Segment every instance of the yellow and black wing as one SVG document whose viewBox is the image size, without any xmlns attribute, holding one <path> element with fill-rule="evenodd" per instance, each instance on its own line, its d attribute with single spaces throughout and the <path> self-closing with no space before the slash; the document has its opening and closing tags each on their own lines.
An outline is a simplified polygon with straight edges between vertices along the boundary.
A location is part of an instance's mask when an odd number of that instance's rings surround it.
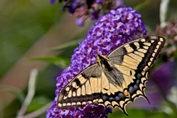
<svg viewBox="0 0 177 118">
<path fill-rule="evenodd" d="M 149 37 L 140 38 L 132 41 L 118 48 L 113 51 L 107 56 L 109 61 L 116 68 L 120 71 L 122 76 L 123 76 L 124 81 L 123 79 L 122 85 L 123 91 L 119 90 L 115 91 L 116 92 L 112 95 L 114 99 L 110 101 L 110 100 L 106 99 L 103 101 L 109 101 L 111 106 L 115 107 L 119 107 L 126 115 L 127 113 L 125 108 L 128 103 L 134 101 L 137 97 L 141 96 L 143 97 L 149 102 L 144 92 L 145 88 L 145 85 L 147 81 L 148 72 L 150 68 L 151 68 L 159 54 L 165 43 L 165 39 L 163 37 L 157 36 L 147 36 Z"/>
<path fill-rule="evenodd" d="M 86 103 L 91 103 L 95 102 L 95 99 L 101 99 L 101 88 L 102 82 L 101 84 L 102 70 L 101 68 L 97 63 L 90 66 L 80 73 L 70 82 L 69 82 L 67 86 L 63 89 L 62 90 L 58 98 L 58 106 L 60 109 L 64 109 L 69 107 L 72 106 L 80 107 L 81 106 L 86 105 Z"/>
<path fill-rule="evenodd" d="M 99 55 L 97 59 L 98 62 L 90 66 L 77 75 L 61 92 L 58 98 L 58 107 L 61 109 L 65 109 L 71 106 L 83 106 L 87 103 L 96 103 L 105 106 L 119 107 L 126 115 L 127 113 L 125 107 L 129 102 L 134 101 L 137 97 L 142 96 L 147 99 L 144 92 L 145 86 L 147 79 L 148 72 L 150 68 L 159 54 L 165 43 L 165 39 L 163 37 L 155 36 L 148 36 L 148 37 L 136 39 L 119 47 L 113 51 L 106 57 Z"/>
</svg>

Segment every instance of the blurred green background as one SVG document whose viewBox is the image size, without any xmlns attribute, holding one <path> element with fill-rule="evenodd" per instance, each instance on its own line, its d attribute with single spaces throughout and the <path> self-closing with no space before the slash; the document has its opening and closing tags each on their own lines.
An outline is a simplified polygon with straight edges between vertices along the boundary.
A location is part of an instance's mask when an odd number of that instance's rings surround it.
<svg viewBox="0 0 177 118">
<path fill-rule="evenodd" d="M 53 100 L 55 96 L 55 80 L 57 76 L 61 74 L 62 69 L 69 65 L 69 61 L 74 49 L 78 45 L 78 40 L 82 40 L 86 35 L 87 31 L 93 22 L 88 20 L 84 27 L 80 27 L 76 26 L 75 21 L 75 17 L 66 12 L 61 11 L 61 4 L 55 3 L 57 4 L 52 5 L 49 0 L 9 0 L 11 1 L 4 0 L 0 0 L 0 118 L 11 118 L 16 117 L 22 105 L 27 93 L 28 89 L 28 82 L 32 69 L 37 69 L 38 73 L 36 83 L 36 89 L 34 97 L 27 110 L 25 114 L 33 113 L 35 111 L 43 108 L 37 118 L 41 118 L 45 117 L 46 109 L 51 105 L 49 105 Z M 159 23 L 159 8 L 160 0 L 149 0 L 147 5 L 143 7 L 136 7 L 144 2 L 144 0 L 124 0 L 125 6 L 130 6 L 137 9 L 142 16 L 143 20 L 147 26 L 149 32 L 153 32 L 156 27 Z M 174 117 L 162 112 L 158 112 L 142 110 L 128 109 L 128 112 L 131 117 L 135 117 L 137 116 L 151 118 Z M 167 15 L 168 19 L 177 17 L 177 0 L 171 0 Z M 127 117 L 119 110 L 113 114 L 110 114 L 109 117 Z M 61 49 L 54 50 L 56 47 Z M 35 60 L 31 60 L 32 58 L 36 58 Z M 56 55 L 58 58 L 56 59 Z"/>
</svg>

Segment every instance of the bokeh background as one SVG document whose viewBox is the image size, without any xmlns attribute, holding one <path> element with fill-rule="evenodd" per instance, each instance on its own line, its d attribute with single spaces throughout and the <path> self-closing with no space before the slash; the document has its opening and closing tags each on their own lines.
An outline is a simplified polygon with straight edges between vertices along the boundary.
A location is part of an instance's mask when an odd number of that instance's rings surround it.
<svg viewBox="0 0 177 118">
<path fill-rule="evenodd" d="M 55 97 L 55 80 L 57 76 L 59 76 L 63 69 L 69 65 L 71 56 L 73 52 L 74 48 L 78 46 L 78 42 L 84 39 L 89 28 L 94 22 L 88 19 L 84 27 L 80 27 L 75 24 L 76 17 L 68 13 L 61 10 L 62 5 L 56 2 L 53 6 L 49 0 L 9 0 L 11 1 L 4 0 L 0 0 L 0 118 L 10 118 L 17 117 L 19 113 L 23 113 L 25 118 L 33 116 L 37 118 L 44 118 L 46 114 L 46 111 Z M 177 100 L 177 81 L 176 60 L 171 61 L 162 62 L 155 66 L 152 71 L 150 76 L 150 80 L 154 78 L 160 78 L 161 80 L 147 82 L 147 85 L 151 87 L 147 90 L 147 94 L 151 104 L 147 104 L 145 100 L 141 98 L 137 99 L 133 104 L 128 105 L 128 112 L 131 117 L 154 118 L 177 117 L 177 110 L 176 106 Z M 160 24 L 159 13 L 160 0 L 124 0 L 124 4 L 137 10 L 142 16 L 143 20 L 147 26 L 147 30 L 153 34 L 158 24 Z M 177 18 L 177 0 L 170 0 L 169 6 L 167 12 L 167 20 Z M 121 117 L 127 117 L 119 109 L 115 109 L 113 114 L 108 115 L 110 118 Z M 29 90 L 28 85 L 32 86 L 30 89 L 34 88 L 34 97 L 32 92 L 31 94 L 32 98 L 27 102 L 25 102 Z M 35 80 L 29 83 L 30 78 Z"/>
</svg>

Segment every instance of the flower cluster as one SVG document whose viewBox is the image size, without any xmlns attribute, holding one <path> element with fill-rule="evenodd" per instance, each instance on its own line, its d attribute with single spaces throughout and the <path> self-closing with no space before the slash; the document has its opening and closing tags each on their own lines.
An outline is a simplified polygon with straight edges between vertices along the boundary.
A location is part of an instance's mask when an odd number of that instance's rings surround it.
<svg viewBox="0 0 177 118">
<path fill-rule="evenodd" d="M 140 14 L 130 8 L 120 8 L 116 10 L 112 10 L 107 14 L 99 18 L 99 19 L 89 31 L 86 38 L 84 39 L 74 51 L 74 54 L 72 55 L 71 62 L 70 66 L 64 70 L 60 76 L 56 79 L 57 81 L 56 88 L 57 86 L 56 93 L 56 98 L 47 112 L 47 118 L 58 118 L 67 116 L 69 117 L 73 117 L 77 116 L 78 118 L 81 117 L 99 117 L 104 118 L 107 114 L 111 112 L 110 108 L 105 108 L 101 106 L 95 104 L 89 105 L 91 104 L 87 104 L 85 107 L 76 109 L 77 108 L 73 107 L 67 110 L 61 110 L 57 108 L 57 96 L 59 96 L 61 89 L 72 79 L 83 70 L 90 65 L 96 62 L 96 58 L 95 58 L 97 54 L 107 55 L 108 54 L 116 48 L 123 44 L 124 44 L 136 38 L 146 35 L 146 31 L 145 26 L 141 18 Z"/>
<path fill-rule="evenodd" d="M 117 9 L 119 7 L 125 6 L 124 5 L 122 1 L 123 0 L 59 0 L 59 2 L 64 2 L 63 10 L 67 9 L 69 13 L 74 14 L 76 14 L 78 18 L 77 17 L 76 23 L 77 25 L 82 26 L 83 26 L 85 21 L 88 17 L 90 15 L 91 15 L 91 19 L 94 20 L 98 19 L 100 15 L 98 14 L 103 13 L 104 13 L 104 14 L 110 11 L 110 10 Z M 53 5 L 55 2 L 55 0 L 50 0 Z"/>
<path fill-rule="evenodd" d="M 164 55 L 165 53 L 164 57 L 165 55 L 164 59 L 167 61 L 169 59 L 172 61 L 177 60 L 177 57 L 175 57 L 173 56 L 177 54 L 175 54 L 177 50 L 177 19 L 172 19 L 174 20 L 170 20 L 168 21 L 166 26 L 164 27 L 157 26 L 156 30 L 156 34 L 165 36 L 166 37 L 168 38 L 166 39 L 170 39 L 166 41 L 166 47 L 164 49 Z"/>
</svg>

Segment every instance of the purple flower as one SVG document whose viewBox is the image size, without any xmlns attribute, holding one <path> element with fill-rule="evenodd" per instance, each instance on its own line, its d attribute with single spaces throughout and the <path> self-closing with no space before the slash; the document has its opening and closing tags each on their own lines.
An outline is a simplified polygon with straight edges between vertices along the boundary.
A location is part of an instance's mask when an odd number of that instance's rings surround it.
<svg viewBox="0 0 177 118">
<path fill-rule="evenodd" d="M 71 62 L 70 66 L 63 71 L 61 75 L 57 78 L 56 91 L 56 97 L 51 106 L 48 110 L 47 113 L 47 118 L 54 118 L 70 116 L 74 117 L 75 116 L 82 117 L 86 117 L 99 118 L 97 117 L 105 118 L 108 113 L 112 113 L 110 108 L 105 108 L 96 104 L 88 104 L 84 107 L 79 109 L 71 108 L 74 110 L 68 109 L 63 111 L 63 110 L 58 109 L 57 104 L 57 96 L 59 96 L 61 89 L 72 79 L 80 72 L 91 64 L 95 63 L 96 62 L 96 58 L 95 58 L 97 54 L 107 55 L 108 54 L 113 50 L 121 45 L 126 43 L 136 38 L 144 36 L 146 32 L 145 26 L 141 19 L 141 17 L 136 11 L 131 9 L 132 8 L 120 8 L 116 10 L 112 10 L 107 14 L 99 18 L 99 19 L 94 25 L 88 32 L 87 36 L 79 45 L 74 51 L 74 54 L 72 55 Z"/>
<path fill-rule="evenodd" d="M 55 2 L 55 0 L 50 0 L 51 4 L 54 4 Z"/>
<path fill-rule="evenodd" d="M 157 26 L 156 29 L 156 34 L 161 35 L 162 35 L 168 39 L 167 41 L 166 39 L 166 46 L 164 50 L 163 51 L 164 55 L 163 56 L 163 60 L 166 61 L 176 61 L 177 59 L 176 53 L 177 47 L 176 49 L 177 39 L 177 19 L 171 19 L 173 20 L 168 20 L 165 27 Z"/>
<path fill-rule="evenodd" d="M 77 17 L 76 23 L 77 25 L 82 26 L 84 25 L 85 21 L 88 17 L 89 16 L 91 16 L 92 21 L 93 20 L 97 20 L 99 18 L 101 13 L 105 14 L 106 13 L 110 11 L 110 10 L 114 10 L 120 7 L 123 7 L 124 5 L 122 1 L 123 0 L 59 0 L 59 2 L 64 2 L 63 9 L 63 10 L 67 9 L 70 14 L 74 14 L 78 16 Z M 55 2 L 55 0 L 50 0 L 50 1 L 53 5 Z"/>
<path fill-rule="evenodd" d="M 87 19 L 82 16 L 79 17 L 77 17 L 76 22 L 77 25 L 80 26 L 84 26 L 85 22 L 85 19 Z"/>
</svg>

